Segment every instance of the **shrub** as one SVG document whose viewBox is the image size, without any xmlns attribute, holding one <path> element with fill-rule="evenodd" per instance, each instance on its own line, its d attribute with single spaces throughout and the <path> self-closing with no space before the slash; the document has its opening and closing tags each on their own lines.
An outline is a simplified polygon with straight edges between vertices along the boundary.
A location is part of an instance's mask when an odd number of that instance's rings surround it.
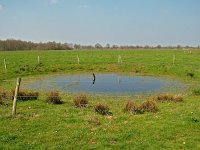
<svg viewBox="0 0 200 150">
<path fill-rule="evenodd" d="M 142 112 L 136 103 L 132 101 L 128 101 L 124 109 L 124 111 L 135 114 L 141 114 Z"/>
<path fill-rule="evenodd" d="M 50 92 L 47 98 L 47 102 L 51 104 L 61 104 L 64 102 L 60 100 L 62 99 L 61 98 L 58 91 L 53 91 L 51 92 Z"/>
<path fill-rule="evenodd" d="M 95 110 L 98 114 L 105 115 L 110 115 L 113 114 L 109 111 L 109 107 L 106 105 L 102 104 L 98 104 L 95 106 Z"/>
<path fill-rule="evenodd" d="M 159 95 L 154 97 L 153 100 L 160 101 L 172 101 L 173 100 L 173 96 L 168 94 L 161 94 Z"/>
<path fill-rule="evenodd" d="M 82 107 L 87 107 L 88 103 L 88 101 L 86 95 L 82 94 L 78 96 L 74 99 L 74 106 L 77 107 L 81 108 Z"/>
<path fill-rule="evenodd" d="M 155 101 L 147 100 L 145 101 L 141 104 L 140 109 L 142 112 L 157 112 L 158 110 L 158 109 L 157 105 Z"/>
<path fill-rule="evenodd" d="M 38 92 L 24 91 L 19 91 L 18 94 L 17 100 L 27 101 L 28 100 L 37 100 L 39 95 L 39 93 Z M 14 94 L 15 92 L 14 89 L 12 93 L 13 93 L 12 100 L 14 98 Z"/>
<path fill-rule="evenodd" d="M 198 95 L 196 96 L 200 95 L 200 89 L 193 89 L 192 93 L 195 95 Z"/>
<path fill-rule="evenodd" d="M 173 101 L 178 102 L 182 102 L 183 101 L 183 97 L 181 95 L 177 95 L 173 97 Z"/>
<path fill-rule="evenodd" d="M 161 94 L 152 98 L 154 99 L 152 100 L 163 102 L 167 101 L 182 102 L 183 101 L 183 97 L 181 95 L 177 95 L 173 96 L 175 95 L 165 94 Z"/>
</svg>

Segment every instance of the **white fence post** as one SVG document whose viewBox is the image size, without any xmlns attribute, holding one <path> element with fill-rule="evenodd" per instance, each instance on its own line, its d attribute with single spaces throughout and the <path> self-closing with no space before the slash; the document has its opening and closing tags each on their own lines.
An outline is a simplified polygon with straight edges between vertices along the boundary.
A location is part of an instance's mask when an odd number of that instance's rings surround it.
<svg viewBox="0 0 200 150">
<path fill-rule="evenodd" d="M 38 64 L 40 64 L 40 56 L 38 56 Z"/>
<path fill-rule="evenodd" d="M 77 54 L 77 59 L 78 65 L 80 62 L 80 60 L 78 55 Z"/>
<path fill-rule="evenodd" d="M 7 68 L 6 59 L 4 59 L 4 66 L 6 70 Z"/>
<path fill-rule="evenodd" d="M 175 64 L 175 61 L 176 57 L 174 53 L 173 58 L 173 64 Z"/>
<path fill-rule="evenodd" d="M 118 55 L 118 64 L 122 63 L 122 59 L 120 55 Z"/>
</svg>

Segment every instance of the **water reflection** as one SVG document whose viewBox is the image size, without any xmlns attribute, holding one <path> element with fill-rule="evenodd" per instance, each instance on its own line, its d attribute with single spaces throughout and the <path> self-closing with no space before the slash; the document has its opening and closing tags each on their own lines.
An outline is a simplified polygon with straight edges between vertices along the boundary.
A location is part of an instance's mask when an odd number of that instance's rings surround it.
<svg viewBox="0 0 200 150">
<path fill-rule="evenodd" d="M 161 92 L 165 91 L 168 92 L 172 91 L 181 90 L 185 87 L 183 83 L 170 79 L 166 79 L 154 77 L 142 76 L 130 76 L 126 75 L 110 74 L 96 74 L 92 73 L 94 74 L 72 75 L 63 75 L 57 76 L 45 77 L 40 80 L 36 80 L 32 82 L 27 84 L 26 87 L 33 89 L 51 90 L 54 89 L 67 92 L 70 91 L 77 91 L 101 93 L 136 93 L 140 92 L 144 93 L 153 92 Z"/>
</svg>

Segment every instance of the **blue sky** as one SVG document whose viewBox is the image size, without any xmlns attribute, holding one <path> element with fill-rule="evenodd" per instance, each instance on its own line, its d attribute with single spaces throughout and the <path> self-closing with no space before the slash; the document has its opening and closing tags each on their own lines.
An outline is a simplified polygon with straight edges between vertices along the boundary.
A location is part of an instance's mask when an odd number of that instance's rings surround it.
<svg viewBox="0 0 200 150">
<path fill-rule="evenodd" d="M 122 45 L 179 45 L 177 44 L 195 46 L 200 45 L 200 0 L 0 0 L 0 39 L 13 38 L 38 42 L 52 41 L 85 44 L 91 44 L 100 43 L 104 45 L 107 43 Z"/>
</svg>

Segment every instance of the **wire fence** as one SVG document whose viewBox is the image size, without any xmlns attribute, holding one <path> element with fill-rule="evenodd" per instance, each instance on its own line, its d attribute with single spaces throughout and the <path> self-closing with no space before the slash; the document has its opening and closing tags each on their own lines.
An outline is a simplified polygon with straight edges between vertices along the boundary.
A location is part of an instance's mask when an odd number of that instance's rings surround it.
<svg viewBox="0 0 200 150">
<path fill-rule="evenodd" d="M 182 65 L 186 66 L 191 65 L 200 65 L 200 57 L 196 57 L 199 55 L 191 54 L 185 54 L 175 53 L 171 55 L 157 55 L 151 56 L 145 55 L 145 58 L 141 51 L 141 54 L 127 55 L 129 54 L 119 54 L 105 55 L 100 56 L 91 54 L 89 55 L 73 54 L 73 56 L 64 54 L 63 52 L 63 55 L 55 56 L 46 55 L 42 55 L 27 57 L 28 58 L 21 56 L 17 57 L 7 58 L 7 56 L 1 57 L 2 59 L 2 69 L 3 67 L 6 71 L 7 69 L 11 69 L 17 65 L 22 67 L 28 65 L 33 66 L 33 64 L 36 65 L 56 65 L 60 66 L 67 65 L 84 64 L 82 65 L 89 64 L 138 64 L 161 65 Z M 189 60 L 187 59 L 191 57 L 194 57 L 193 61 L 182 61 L 185 60 Z"/>
<path fill-rule="evenodd" d="M 191 53 L 183 53 L 186 55 L 179 57 L 178 53 L 171 56 L 158 57 L 146 56 L 143 59 L 143 55 L 128 56 L 128 55 L 117 54 L 114 56 L 109 55 L 105 57 L 106 56 L 98 56 L 94 55 L 87 56 L 75 55 L 72 57 L 68 56 L 52 57 L 39 55 L 34 58 L 25 58 L 22 60 L 14 58 L 8 58 L 4 57 L 2 62 L 2 66 L 3 70 L 9 70 L 16 71 L 16 69 L 20 69 L 28 72 L 30 68 L 28 65 L 32 66 L 47 67 L 56 67 L 61 66 L 61 68 L 67 65 L 81 65 L 88 64 L 86 65 L 94 64 L 110 64 L 110 65 L 114 64 L 123 65 L 121 64 L 130 65 L 137 65 L 135 66 L 150 65 L 155 67 L 158 66 L 167 65 L 174 66 L 190 68 L 192 64 L 193 69 L 199 71 L 200 57 L 196 57 L 195 56 L 196 60 L 188 62 L 189 61 L 182 61 L 185 60 L 193 54 Z M 124 100 L 131 99 L 142 100 L 147 98 L 164 92 L 167 93 L 167 91 L 162 91 L 156 92 L 154 91 L 133 93 L 129 92 L 123 93 L 118 92 L 115 94 L 112 92 L 92 92 L 77 90 L 79 91 L 63 91 L 58 88 L 57 85 L 63 83 L 63 81 L 55 80 L 57 81 L 51 79 L 45 82 L 44 82 L 42 78 L 38 79 L 29 77 L 28 79 L 22 80 L 21 90 L 27 90 L 29 95 L 18 95 L 16 99 L 35 99 L 36 96 L 32 96 L 31 93 L 36 90 L 39 94 L 36 99 L 43 100 L 47 99 L 48 95 L 51 91 L 60 91 L 60 96 L 64 99 L 72 99 L 78 95 L 82 93 L 87 93 L 87 97 L 94 100 L 107 99 L 112 99 L 117 100 L 126 99 Z M 0 93 L 0 102 L 1 114 L 8 114 L 12 109 L 13 92 L 15 88 L 16 81 L 12 79 L 10 80 L 3 80 L 3 85 L 7 86 L 6 97 L 5 94 Z M 75 87 L 80 84 L 94 85 L 92 74 L 91 74 L 88 81 L 84 81 L 80 76 L 80 80 L 68 81 L 64 81 L 65 86 L 69 87 L 70 86 Z M 175 94 L 180 94 L 184 96 L 190 94 L 187 88 L 177 89 L 176 90 L 172 88 L 170 93 Z M 31 80 L 38 80 L 39 84 L 33 88 L 29 88 L 27 85 L 32 83 Z M 121 82 L 120 79 L 116 79 L 115 83 L 122 84 L 126 84 L 130 81 L 125 81 Z M 101 80 L 101 84 L 111 84 L 110 82 Z M 49 85 L 45 87 L 41 84 L 46 84 Z M 140 85 L 136 87 L 141 88 Z M 113 85 L 116 86 L 116 84 Z"/>
</svg>

